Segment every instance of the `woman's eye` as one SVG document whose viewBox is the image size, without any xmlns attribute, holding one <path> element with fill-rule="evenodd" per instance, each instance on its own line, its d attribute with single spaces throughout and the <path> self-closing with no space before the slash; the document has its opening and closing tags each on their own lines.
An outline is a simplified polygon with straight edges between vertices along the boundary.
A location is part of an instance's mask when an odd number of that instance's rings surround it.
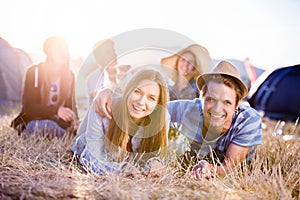
<svg viewBox="0 0 300 200">
<path fill-rule="evenodd" d="M 154 97 L 150 97 L 150 100 L 155 101 L 156 101 L 156 98 Z"/>
<path fill-rule="evenodd" d="M 140 94 L 141 92 L 141 91 L 137 89 L 133 91 L 135 92 L 133 93 Z"/>
</svg>

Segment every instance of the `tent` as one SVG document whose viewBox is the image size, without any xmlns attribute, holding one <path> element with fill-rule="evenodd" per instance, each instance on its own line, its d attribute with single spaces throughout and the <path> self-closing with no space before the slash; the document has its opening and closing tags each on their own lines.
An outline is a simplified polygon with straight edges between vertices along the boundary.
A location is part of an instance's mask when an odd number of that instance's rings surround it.
<svg viewBox="0 0 300 200">
<path fill-rule="evenodd" d="M 296 66 L 283 67 L 270 72 L 265 72 L 257 82 L 257 85 L 252 87 L 249 93 L 249 98 L 248 100 L 251 106 L 260 111 L 263 111 L 264 116 L 274 119 L 289 121 L 295 121 L 300 115 L 300 94 L 299 90 L 300 86 L 300 65 L 294 65 Z"/>
<path fill-rule="evenodd" d="M 251 64 L 248 58 L 247 58 L 243 61 L 235 59 L 225 59 L 230 62 L 237 67 L 237 70 L 238 68 L 242 80 L 248 88 L 249 89 L 250 89 L 252 84 L 265 70 L 262 69 Z M 216 65 L 220 60 L 218 59 L 213 59 L 213 64 Z"/>
<path fill-rule="evenodd" d="M 30 57 L 23 50 L 12 47 L 7 41 L 0 37 L 0 102 L 1 104 L 12 101 L 20 101 L 21 99 L 22 84 L 24 75 L 27 67 L 31 65 L 32 61 Z"/>
</svg>

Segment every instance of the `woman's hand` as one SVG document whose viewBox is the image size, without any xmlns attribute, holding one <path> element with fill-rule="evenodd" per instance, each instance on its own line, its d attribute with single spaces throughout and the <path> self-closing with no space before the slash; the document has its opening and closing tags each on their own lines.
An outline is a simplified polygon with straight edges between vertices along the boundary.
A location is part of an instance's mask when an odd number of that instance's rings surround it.
<svg viewBox="0 0 300 200">
<path fill-rule="evenodd" d="M 148 176 L 153 177 L 160 177 L 164 174 L 165 170 L 165 167 L 162 162 L 156 161 L 158 160 L 153 160 L 150 165 L 150 170 Z"/>
<path fill-rule="evenodd" d="M 159 177 L 163 175 L 165 171 L 165 167 L 162 161 L 158 158 L 150 158 L 147 163 L 146 166 L 147 170 L 148 169 L 146 173 L 145 174 L 146 176 L 153 177 Z"/>
<path fill-rule="evenodd" d="M 127 163 L 124 163 L 121 169 L 121 171 L 126 177 L 131 178 L 137 177 L 141 176 L 141 172 L 140 171 L 136 166 L 129 162 L 125 162 Z"/>
</svg>

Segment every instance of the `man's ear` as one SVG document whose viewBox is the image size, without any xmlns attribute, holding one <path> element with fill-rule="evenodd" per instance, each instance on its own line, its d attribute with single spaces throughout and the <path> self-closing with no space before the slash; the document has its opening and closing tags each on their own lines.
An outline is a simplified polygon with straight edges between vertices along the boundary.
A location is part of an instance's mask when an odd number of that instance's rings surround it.
<svg viewBox="0 0 300 200">
<path fill-rule="evenodd" d="M 241 99 L 239 102 L 238 100 L 235 110 L 238 110 L 238 108 L 241 102 Z"/>
</svg>

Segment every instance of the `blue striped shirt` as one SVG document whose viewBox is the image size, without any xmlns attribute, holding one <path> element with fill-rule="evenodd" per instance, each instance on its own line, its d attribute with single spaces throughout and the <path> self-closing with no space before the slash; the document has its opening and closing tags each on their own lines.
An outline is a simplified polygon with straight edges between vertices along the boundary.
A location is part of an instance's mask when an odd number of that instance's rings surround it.
<svg viewBox="0 0 300 200">
<path fill-rule="evenodd" d="M 262 136 L 261 117 L 257 111 L 249 106 L 244 104 L 240 104 L 237 111 L 234 113 L 231 125 L 229 129 L 226 132 L 216 139 L 212 141 L 205 140 L 202 136 L 202 129 L 204 116 L 201 99 L 197 98 L 193 100 L 182 100 L 170 101 L 168 104 L 168 110 L 171 118 L 171 122 L 177 124 L 176 129 L 190 140 L 190 148 L 197 153 L 200 159 L 209 154 L 213 149 L 221 161 L 222 161 L 230 144 L 232 143 L 239 146 L 247 147 L 251 147 L 251 148 L 246 158 L 249 161 L 254 154 L 254 146 L 262 144 Z"/>
</svg>

